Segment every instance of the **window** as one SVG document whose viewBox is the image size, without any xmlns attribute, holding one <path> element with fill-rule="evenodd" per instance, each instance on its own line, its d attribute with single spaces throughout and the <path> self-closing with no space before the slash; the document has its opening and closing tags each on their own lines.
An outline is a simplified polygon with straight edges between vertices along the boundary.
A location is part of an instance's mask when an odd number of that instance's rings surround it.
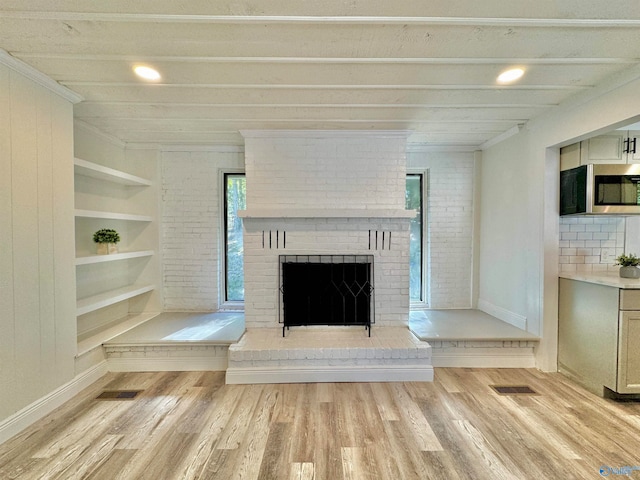
<svg viewBox="0 0 640 480">
<path fill-rule="evenodd" d="M 417 212 L 415 217 L 411 219 L 410 228 L 410 302 L 424 302 L 423 273 L 423 184 L 423 174 L 408 174 L 406 180 L 406 186 L 405 205 L 407 210 L 416 210 Z"/>
<path fill-rule="evenodd" d="M 244 174 L 224 173 L 224 219 L 225 241 L 225 301 L 244 301 L 244 279 L 243 256 L 243 236 L 242 219 L 238 217 L 237 211 L 246 209 L 246 180 Z"/>
</svg>

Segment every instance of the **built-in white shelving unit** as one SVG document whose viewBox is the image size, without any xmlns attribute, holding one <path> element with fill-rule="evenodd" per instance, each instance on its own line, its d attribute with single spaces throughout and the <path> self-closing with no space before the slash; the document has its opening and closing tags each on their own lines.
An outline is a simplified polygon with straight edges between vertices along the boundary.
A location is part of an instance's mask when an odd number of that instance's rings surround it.
<svg viewBox="0 0 640 480">
<path fill-rule="evenodd" d="M 82 159 L 76 158 L 74 160 L 74 170 L 75 174 L 94 178 L 128 186 L 151 186 L 151 182 L 149 180 L 114 169 L 100 165 Z"/>
<path fill-rule="evenodd" d="M 114 337 L 156 316 L 158 312 L 130 311 L 131 302 L 155 290 L 155 280 L 149 281 L 149 275 L 144 274 L 147 263 L 154 255 L 157 241 L 151 239 L 146 226 L 154 221 L 153 201 L 149 201 L 148 188 L 153 185 L 150 180 L 122 171 L 79 158 L 74 158 L 74 171 L 76 178 L 76 255 L 78 338 L 77 354 L 81 355 L 97 347 Z M 114 228 L 121 234 L 120 253 L 96 256 L 91 233 L 100 228 Z M 146 309 L 137 305 L 136 310 Z"/>
<path fill-rule="evenodd" d="M 81 265 L 86 265 L 107 262 L 130 259 L 136 258 L 154 256 L 154 250 L 146 250 L 144 251 L 122 252 L 121 253 L 105 255 L 97 255 L 81 256 L 76 258 L 76 266 Z"/>
<path fill-rule="evenodd" d="M 77 308 L 76 315 L 79 316 L 114 304 L 134 297 L 153 290 L 155 287 L 152 285 L 131 285 L 111 290 L 85 298 L 77 300 Z"/>
<path fill-rule="evenodd" d="M 114 212 L 100 211 L 85 210 L 77 209 L 75 212 L 75 217 L 80 217 L 100 219 L 123 220 L 130 221 L 134 221 L 149 222 L 153 220 L 151 216 L 145 215 L 130 214 Z"/>
<path fill-rule="evenodd" d="M 159 313 L 143 313 L 139 314 L 135 314 L 116 319 L 112 322 L 94 329 L 86 332 L 78 336 L 77 354 L 81 355 L 103 344 L 106 340 L 113 338 L 157 316 Z"/>
</svg>

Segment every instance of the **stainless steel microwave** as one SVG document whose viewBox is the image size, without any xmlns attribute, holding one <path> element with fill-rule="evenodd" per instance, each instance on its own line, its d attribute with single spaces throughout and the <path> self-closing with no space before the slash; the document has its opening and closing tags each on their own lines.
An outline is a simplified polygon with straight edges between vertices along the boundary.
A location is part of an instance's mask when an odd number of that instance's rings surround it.
<svg viewBox="0 0 640 480">
<path fill-rule="evenodd" d="M 640 215 L 640 164 L 589 164 L 560 172 L 560 215 Z"/>
</svg>

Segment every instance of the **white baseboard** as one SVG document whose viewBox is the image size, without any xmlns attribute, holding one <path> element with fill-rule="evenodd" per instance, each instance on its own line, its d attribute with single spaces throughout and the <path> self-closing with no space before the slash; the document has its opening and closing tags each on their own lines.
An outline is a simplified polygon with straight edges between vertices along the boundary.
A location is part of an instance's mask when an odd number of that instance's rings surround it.
<svg viewBox="0 0 640 480">
<path fill-rule="evenodd" d="M 526 331 L 527 318 L 526 317 L 495 305 L 483 299 L 479 299 L 477 307 L 480 310 L 509 324 Z"/>
<path fill-rule="evenodd" d="M 424 382 L 433 381 L 433 367 L 429 365 L 420 365 L 416 366 L 398 366 L 360 367 L 356 366 L 340 367 L 335 366 L 327 367 L 310 367 L 252 368 L 227 368 L 226 379 L 226 384 L 254 384 L 277 383 L 310 383 L 333 382 L 387 382 L 420 381 Z"/>
<path fill-rule="evenodd" d="M 135 358 L 131 357 L 115 358 L 108 358 L 107 362 L 109 371 L 114 372 L 144 372 L 167 371 L 223 371 L 227 369 L 227 356 L 217 357 L 179 357 L 155 357 Z"/>
<path fill-rule="evenodd" d="M 76 376 L 74 379 L 34 402 L 1 422 L 0 423 L 0 444 L 13 437 L 63 404 L 71 399 L 80 392 L 108 373 L 107 362 L 104 361 Z"/>
<path fill-rule="evenodd" d="M 536 365 L 535 355 L 532 348 L 521 348 L 522 352 L 515 352 L 511 349 L 493 349 L 472 348 L 443 352 L 439 352 L 438 349 L 432 349 L 432 363 L 434 367 L 482 368 L 534 368 Z M 496 350 L 510 350 L 502 352 Z"/>
</svg>

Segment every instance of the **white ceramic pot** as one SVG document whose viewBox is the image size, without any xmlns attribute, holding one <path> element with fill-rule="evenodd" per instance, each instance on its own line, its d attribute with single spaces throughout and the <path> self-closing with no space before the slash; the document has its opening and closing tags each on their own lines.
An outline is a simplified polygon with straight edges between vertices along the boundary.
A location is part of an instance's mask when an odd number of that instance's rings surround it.
<svg viewBox="0 0 640 480">
<path fill-rule="evenodd" d="M 118 251 L 117 244 L 113 243 L 98 243 L 97 246 L 97 254 L 102 255 L 110 254 L 114 254 L 118 253 Z"/>
<path fill-rule="evenodd" d="M 620 277 L 623 278 L 630 278 L 635 279 L 640 278 L 640 269 L 636 266 L 621 266 L 619 272 Z"/>
</svg>

